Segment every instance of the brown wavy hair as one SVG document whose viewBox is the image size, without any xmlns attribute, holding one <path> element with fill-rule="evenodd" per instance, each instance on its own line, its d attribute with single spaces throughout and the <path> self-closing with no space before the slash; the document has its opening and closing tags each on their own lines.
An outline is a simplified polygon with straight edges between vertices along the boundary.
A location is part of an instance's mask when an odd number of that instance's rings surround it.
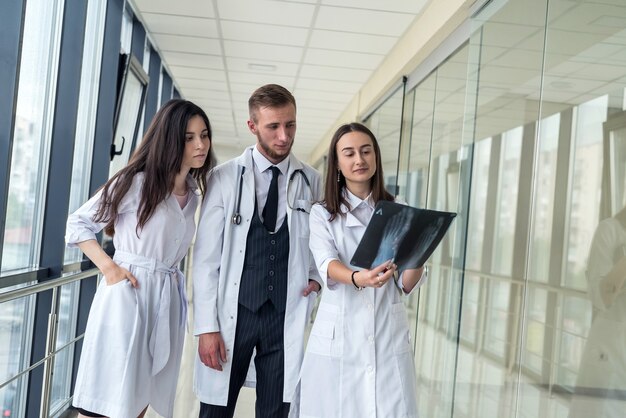
<svg viewBox="0 0 626 418">
<path fill-rule="evenodd" d="M 345 177 L 339 174 L 338 157 L 336 148 L 339 140 L 346 134 L 350 132 L 360 132 L 369 136 L 372 141 L 376 159 L 376 170 L 370 181 L 372 198 L 376 204 L 380 200 L 394 201 L 394 197 L 385 189 L 383 171 L 379 145 L 374 135 L 369 128 L 362 124 L 357 122 L 350 123 L 341 125 L 335 132 L 331 140 L 328 153 L 327 173 L 326 174 L 324 198 L 323 204 L 330 214 L 329 221 L 333 221 L 337 215 L 344 216 L 346 215 L 340 211 L 342 204 L 351 209 L 350 205 L 344 195 L 343 190 L 346 184 Z"/>
<path fill-rule="evenodd" d="M 197 182 L 203 198 L 206 192 L 206 175 L 215 164 L 215 157 L 213 151 L 211 125 L 205 112 L 192 102 L 180 99 L 172 99 L 162 106 L 154 117 L 139 146 L 134 152 L 128 164 L 107 181 L 101 189 L 102 193 L 99 207 L 94 217 L 94 222 L 106 222 L 104 230 L 110 236 L 114 235 L 114 227 L 121 201 L 129 190 L 136 174 L 143 172 L 144 176 L 138 212 L 137 235 L 154 213 L 157 207 L 173 190 L 176 176 L 181 169 L 186 141 L 186 131 L 189 120 L 196 116 L 200 116 L 206 125 L 211 146 L 204 164 L 201 168 L 190 170 L 190 174 Z"/>
</svg>

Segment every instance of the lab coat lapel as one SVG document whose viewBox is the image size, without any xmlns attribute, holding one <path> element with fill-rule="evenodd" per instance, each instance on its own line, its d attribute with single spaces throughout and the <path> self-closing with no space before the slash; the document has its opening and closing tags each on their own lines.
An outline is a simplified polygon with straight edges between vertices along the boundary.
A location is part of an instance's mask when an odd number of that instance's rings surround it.
<svg viewBox="0 0 626 418">
<path fill-rule="evenodd" d="M 244 167 L 245 171 L 243 175 L 243 180 L 241 198 L 241 212 L 252 216 L 252 212 L 255 205 L 256 197 L 254 170 L 254 165 L 252 157 L 252 148 L 255 146 L 251 146 L 246 148 L 243 154 L 238 159 L 238 163 L 236 183 L 238 189 L 242 167 Z M 248 196 L 254 196 L 254 199 L 249 199 Z M 247 209 L 252 206 L 252 209 Z"/>
<path fill-rule="evenodd" d="M 292 188 L 300 186 L 298 183 L 291 185 L 291 191 L 289 182 L 290 183 L 294 172 L 299 169 L 302 169 L 302 165 L 296 158 L 292 158 L 291 154 L 288 155 L 289 161 L 287 176 L 287 180 L 285 183 L 285 188 L 286 188 L 284 192 L 287 200 L 286 210 L 288 222 L 288 227 L 290 231 L 294 230 L 295 225 L 293 224 L 294 218 L 292 215 L 292 208 L 290 207 L 290 203 L 293 204 L 293 202 L 288 201 L 290 200 L 289 192 L 291 192 L 292 196 L 299 196 L 300 191 Z"/>
</svg>

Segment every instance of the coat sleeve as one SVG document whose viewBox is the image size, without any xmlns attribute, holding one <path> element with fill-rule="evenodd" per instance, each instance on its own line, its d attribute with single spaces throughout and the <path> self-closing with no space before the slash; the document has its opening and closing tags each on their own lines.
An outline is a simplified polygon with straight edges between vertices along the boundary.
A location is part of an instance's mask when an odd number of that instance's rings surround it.
<svg viewBox="0 0 626 418">
<path fill-rule="evenodd" d="M 226 215 L 224 199 L 220 185 L 220 172 L 214 171 L 209 174 L 207 185 L 207 195 L 201 207 L 200 216 L 193 253 L 193 266 L 192 270 L 193 290 L 194 335 L 199 335 L 204 333 L 220 331 L 217 302 L 219 287 L 220 268 L 222 253 Z"/>
<path fill-rule="evenodd" d="M 100 205 L 102 192 L 102 188 L 89 200 L 73 213 L 69 215 L 67 220 L 65 240 L 68 247 L 76 247 L 78 243 L 92 239 L 97 240 L 96 235 L 106 226 L 106 222 L 94 222 L 93 219 Z M 143 177 L 140 175 L 136 175 L 131 186 L 118 207 L 118 215 L 134 210 L 138 207 Z M 113 183 L 112 188 L 116 186 Z"/>
<path fill-rule="evenodd" d="M 313 170 L 312 181 L 311 188 L 313 196 L 313 202 L 320 202 L 323 198 L 321 182 L 321 176 L 317 171 Z M 323 289 L 324 283 L 318 270 L 314 256 L 312 252 L 310 242 L 312 237 L 309 237 L 309 248 L 310 252 L 309 257 L 310 262 L 309 269 L 309 278 L 314 280 L 318 282 Z M 310 228 L 311 232 L 311 222 L 309 218 Z M 312 216 L 312 210 L 311 213 Z"/>
<path fill-rule="evenodd" d="M 331 261 L 340 259 L 335 243 L 335 240 L 330 227 L 330 223 L 328 220 L 328 213 L 321 204 L 315 204 L 311 210 L 310 223 L 310 248 L 320 277 L 323 283 L 331 290 L 338 284 L 327 276 L 328 265 Z"/>
</svg>

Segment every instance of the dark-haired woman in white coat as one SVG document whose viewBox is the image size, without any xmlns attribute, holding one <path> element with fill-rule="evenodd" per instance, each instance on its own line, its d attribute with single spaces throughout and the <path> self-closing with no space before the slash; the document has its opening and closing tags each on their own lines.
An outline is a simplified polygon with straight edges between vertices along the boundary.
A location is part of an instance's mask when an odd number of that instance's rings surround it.
<svg viewBox="0 0 626 418">
<path fill-rule="evenodd" d="M 168 102 L 157 113 L 129 164 L 109 180 L 98 193 L 67 219 L 66 241 L 69 246 L 78 246 L 104 274 L 97 290 L 89 314 L 72 403 L 79 411 L 81 417 L 131 418 L 143 415 L 149 405 L 162 416 L 171 418 L 182 351 L 187 306 L 184 277 L 178 266 L 188 249 L 195 231 L 195 212 L 201 196 L 206 189 L 206 176 L 214 162 L 211 146 L 211 127 L 204 111 L 191 102 L 176 99 Z M 112 236 L 116 250 L 112 259 L 102 250 L 95 235 L 103 229 Z"/>
</svg>

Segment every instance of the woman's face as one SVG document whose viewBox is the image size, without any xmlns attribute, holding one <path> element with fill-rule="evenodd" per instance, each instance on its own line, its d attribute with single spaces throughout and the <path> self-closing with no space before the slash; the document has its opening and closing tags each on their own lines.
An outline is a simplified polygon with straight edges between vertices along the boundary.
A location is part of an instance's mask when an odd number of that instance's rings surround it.
<svg viewBox="0 0 626 418">
<path fill-rule="evenodd" d="M 182 170 L 189 170 L 193 168 L 201 168 L 204 164 L 208 154 L 211 144 L 207 127 L 202 117 L 198 115 L 191 117 L 188 123 L 185 135 L 185 147 L 182 165 Z"/>
<path fill-rule="evenodd" d="M 349 132 L 343 135 L 336 144 L 336 150 L 339 170 L 345 178 L 346 185 L 350 190 L 354 186 L 361 186 L 366 185 L 369 187 L 371 183 L 371 179 L 374 175 L 376 171 L 376 157 L 374 147 L 371 139 L 366 133 L 358 132 Z"/>
</svg>

